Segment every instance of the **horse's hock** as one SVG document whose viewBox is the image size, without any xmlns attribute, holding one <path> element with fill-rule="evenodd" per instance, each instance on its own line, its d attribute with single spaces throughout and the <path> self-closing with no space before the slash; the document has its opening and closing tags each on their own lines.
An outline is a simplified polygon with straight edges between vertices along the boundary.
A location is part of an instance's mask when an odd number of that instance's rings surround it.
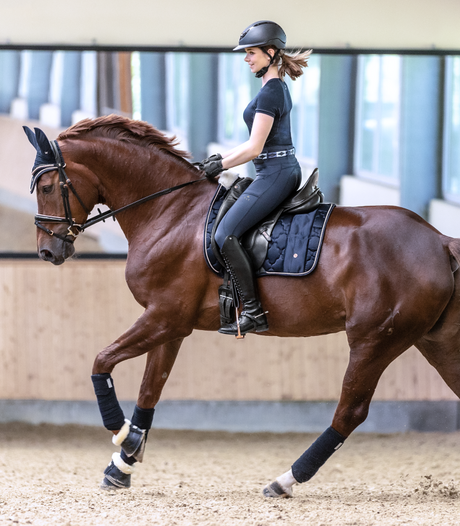
<svg viewBox="0 0 460 526">
<path fill-rule="evenodd" d="M 90 377 L 92 363 L 98 351 L 110 343 L 142 313 L 142 309 L 134 300 L 124 281 L 125 260 L 74 260 L 57 268 L 37 260 L 14 260 L 2 259 L 0 263 L 1 326 L 0 331 L 0 352 L 4 372 L 0 387 L 0 398 L 4 407 L 13 407 L 16 419 L 29 418 L 14 408 L 23 401 L 46 401 L 45 408 L 49 409 L 51 403 L 77 402 L 95 404 Z M 340 394 L 342 378 L 348 362 L 348 346 L 344 333 L 310 338 L 274 338 L 249 336 L 243 341 L 208 332 L 195 331 L 183 344 L 175 366 L 163 392 L 162 401 L 172 404 L 167 412 L 172 420 L 164 427 L 185 425 L 180 419 L 174 424 L 174 408 L 180 410 L 186 404 L 199 410 L 201 403 L 208 402 L 226 404 L 228 419 L 243 411 L 257 411 L 261 429 L 269 425 L 268 418 L 278 419 L 279 430 L 283 430 L 283 420 L 288 430 L 294 430 L 285 411 L 291 411 L 293 420 L 303 419 L 300 401 L 332 412 Z M 394 414 L 406 404 L 416 404 L 417 413 L 425 416 L 425 428 L 430 425 L 426 407 L 438 403 L 456 410 L 456 398 L 437 373 L 415 349 L 410 349 L 388 368 L 378 385 L 371 410 Z M 114 372 L 118 398 L 133 402 L 136 398 L 146 359 L 139 358 L 122 363 Z M 35 405 L 33 418 L 45 420 L 50 414 L 40 416 L 37 412 L 41 406 Z M 374 430 L 371 416 L 362 429 Z M 323 422 L 317 422 L 318 429 L 301 427 L 296 430 L 322 430 Z M 10 411 L 2 411 L 3 419 L 13 419 Z M 156 427 L 161 427 L 161 411 L 157 412 Z M 261 416 L 260 404 L 269 412 Z M 448 424 L 455 429 L 456 417 Z M 436 419 L 432 422 L 434 427 L 441 425 Z M 189 417 L 192 428 L 195 419 Z M 242 420 L 236 427 L 245 425 Z M 407 424 L 411 428 L 409 414 Z M 100 417 L 96 414 L 97 425 Z"/>
</svg>

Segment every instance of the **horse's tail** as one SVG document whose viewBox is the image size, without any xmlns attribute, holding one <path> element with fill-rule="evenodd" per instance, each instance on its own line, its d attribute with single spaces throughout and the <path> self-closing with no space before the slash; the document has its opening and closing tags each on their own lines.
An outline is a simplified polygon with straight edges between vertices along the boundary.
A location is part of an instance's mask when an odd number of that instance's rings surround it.
<svg viewBox="0 0 460 526">
<path fill-rule="evenodd" d="M 460 238 L 447 238 L 448 240 L 447 246 L 451 256 L 451 261 L 452 271 L 454 272 L 459 269 L 460 265 Z"/>
</svg>

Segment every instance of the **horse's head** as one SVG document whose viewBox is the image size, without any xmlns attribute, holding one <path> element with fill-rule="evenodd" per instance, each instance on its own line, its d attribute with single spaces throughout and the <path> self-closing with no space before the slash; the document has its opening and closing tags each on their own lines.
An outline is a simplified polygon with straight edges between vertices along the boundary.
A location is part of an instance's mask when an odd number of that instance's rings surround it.
<svg viewBox="0 0 460 526">
<path fill-rule="evenodd" d="M 24 130 L 30 142 L 36 148 L 36 159 L 32 170 L 31 193 L 36 189 L 38 208 L 38 213 L 35 217 L 35 223 L 37 227 L 37 246 L 39 257 L 56 265 L 60 265 L 75 253 L 74 242 L 90 212 L 89 206 L 94 207 L 94 197 L 89 195 L 88 184 L 79 184 L 77 192 L 72 183 L 81 180 L 77 173 L 72 173 L 73 181 L 67 176 L 65 163 L 57 141 L 50 142 L 42 130 L 35 128 L 35 133 L 29 128 L 24 125 Z"/>
</svg>

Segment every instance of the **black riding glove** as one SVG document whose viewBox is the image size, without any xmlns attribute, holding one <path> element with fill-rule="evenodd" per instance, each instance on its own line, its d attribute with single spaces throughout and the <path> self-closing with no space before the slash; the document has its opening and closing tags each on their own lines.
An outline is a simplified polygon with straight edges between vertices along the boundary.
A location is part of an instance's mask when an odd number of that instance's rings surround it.
<svg viewBox="0 0 460 526">
<path fill-rule="evenodd" d="M 222 160 L 220 158 L 219 160 L 215 160 L 208 162 L 207 163 L 203 165 L 202 169 L 205 173 L 205 175 L 208 179 L 212 179 L 216 177 L 221 173 L 223 172 Z"/>
<path fill-rule="evenodd" d="M 222 160 L 222 156 L 220 153 L 216 153 L 205 159 L 199 164 L 204 165 L 205 165 L 211 162 L 216 161 Z"/>
<path fill-rule="evenodd" d="M 223 160 L 221 154 L 217 153 L 218 154 L 214 154 L 200 162 L 194 162 L 193 165 L 198 169 L 202 171 L 205 171 L 207 177 L 212 178 L 219 174 L 217 172 L 216 175 L 208 175 L 207 171 L 211 169 L 210 168 L 206 168 L 206 165 L 210 165 L 208 164 L 215 162 Z"/>
</svg>

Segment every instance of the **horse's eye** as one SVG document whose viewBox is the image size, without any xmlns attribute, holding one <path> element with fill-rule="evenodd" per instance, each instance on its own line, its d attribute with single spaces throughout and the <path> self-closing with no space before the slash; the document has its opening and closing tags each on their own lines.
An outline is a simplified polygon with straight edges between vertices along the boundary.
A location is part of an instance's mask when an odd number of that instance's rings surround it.
<svg viewBox="0 0 460 526">
<path fill-rule="evenodd" d="M 54 185 L 46 185 L 42 187 L 42 191 L 44 194 L 48 194 L 52 193 Z"/>
</svg>

